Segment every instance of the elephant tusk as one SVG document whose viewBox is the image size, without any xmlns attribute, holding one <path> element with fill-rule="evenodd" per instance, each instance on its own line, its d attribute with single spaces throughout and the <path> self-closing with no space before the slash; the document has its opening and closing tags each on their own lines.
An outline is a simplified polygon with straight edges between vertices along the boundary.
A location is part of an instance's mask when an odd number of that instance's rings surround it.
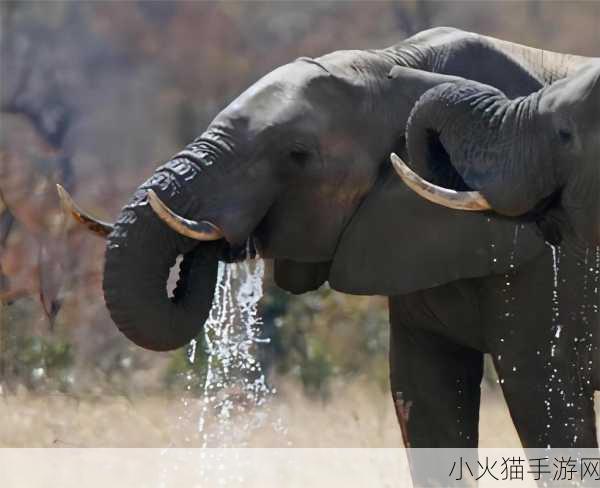
<svg viewBox="0 0 600 488">
<path fill-rule="evenodd" d="M 441 187 L 433 184 L 425 180 L 407 166 L 405 162 L 393 152 L 390 157 L 392 163 L 396 171 L 406 185 L 420 196 L 433 203 L 457 210 L 470 211 L 483 211 L 490 210 L 492 207 L 482 194 L 477 191 L 457 191 Z"/>
<path fill-rule="evenodd" d="M 207 221 L 202 221 L 198 222 L 184 218 L 178 215 L 171 210 L 167 206 L 151 188 L 148 192 L 148 199 L 151 206 L 154 211 L 162 221 L 166 223 L 169 227 L 178 233 L 196 240 L 203 241 L 214 241 L 223 238 L 223 233 L 219 227 Z"/>
<path fill-rule="evenodd" d="M 83 225 L 90 231 L 101 237 L 105 238 L 113 231 L 113 225 L 102 221 L 92 216 L 79 208 L 70 195 L 59 183 L 56 186 L 59 197 L 64 207 L 65 211 L 69 212 L 75 220 Z"/>
</svg>

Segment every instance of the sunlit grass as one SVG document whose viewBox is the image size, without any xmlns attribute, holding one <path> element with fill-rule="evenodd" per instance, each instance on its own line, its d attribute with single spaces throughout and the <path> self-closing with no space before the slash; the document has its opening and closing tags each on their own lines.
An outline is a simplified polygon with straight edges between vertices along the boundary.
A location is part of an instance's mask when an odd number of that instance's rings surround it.
<svg viewBox="0 0 600 488">
<path fill-rule="evenodd" d="M 181 398 L 164 396 L 128 398 L 118 396 L 78 397 L 64 395 L 34 395 L 24 391 L 0 397 L 0 447 L 131 447 L 200 446 L 196 426 L 200 406 L 193 398 L 185 408 Z M 274 447 L 402 447 L 401 437 L 389 396 L 384 392 L 361 381 L 348 384 L 334 386 L 330 399 L 326 401 L 307 398 L 297 386 L 287 383 L 279 386 L 280 392 L 273 403 L 265 426 L 250 433 L 246 439 L 247 446 Z M 520 445 L 503 400 L 497 389 L 484 385 L 483 391 L 480 440 L 482 447 L 507 447 Z M 279 417 L 288 430 L 285 435 L 275 432 L 269 425 Z M 247 423 L 247 419 L 237 418 L 241 430 Z"/>
</svg>

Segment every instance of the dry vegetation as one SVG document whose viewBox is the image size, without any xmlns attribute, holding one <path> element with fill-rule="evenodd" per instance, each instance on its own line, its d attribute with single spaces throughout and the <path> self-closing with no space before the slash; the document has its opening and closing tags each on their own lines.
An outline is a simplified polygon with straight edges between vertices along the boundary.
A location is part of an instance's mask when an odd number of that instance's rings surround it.
<svg viewBox="0 0 600 488">
<path fill-rule="evenodd" d="M 162 395 L 132 398 L 109 396 L 79 398 L 71 395 L 33 395 L 23 390 L 19 394 L 0 397 L 0 447 L 197 447 L 201 445 L 197 430 L 199 407 L 197 400 L 191 399 L 186 407 L 183 397 Z M 330 401 L 316 401 L 305 396 L 297 385 L 286 383 L 267 409 L 267 419 L 262 427 L 240 437 L 238 443 L 220 444 L 230 447 L 352 447 L 363 448 L 402 447 L 402 441 L 389 396 L 384 392 L 363 382 L 357 381 L 344 386 L 336 385 Z M 502 397 L 496 388 L 483 385 L 480 445 L 487 448 L 519 446 L 518 439 Z M 239 417 L 234 422 L 233 429 L 239 433 L 254 418 Z M 277 432 L 272 426 L 280 418 L 287 433 Z M 213 419 L 208 428 L 215 428 Z"/>
</svg>

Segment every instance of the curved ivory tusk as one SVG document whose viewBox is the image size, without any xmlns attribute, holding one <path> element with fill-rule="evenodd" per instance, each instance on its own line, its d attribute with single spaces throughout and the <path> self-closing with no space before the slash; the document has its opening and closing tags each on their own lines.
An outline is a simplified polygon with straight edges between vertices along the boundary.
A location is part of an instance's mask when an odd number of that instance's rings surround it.
<svg viewBox="0 0 600 488">
<path fill-rule="evenodd" d="M 199 222 L 183 218 L 172 211 L 166 205 L 151 188 L 148 192 L 148 199 L 151 206 L 160 219 L 168 225 L 172 229 L 178 233 L 196 240 L 203 241 L 212 241 L 221 239 L 224 233 L 215 225 L 207 221 L 201 221 Z"/>
<path fill-rule="evenodd" d="M 390 157 L 392 163 L 396 171 L 407 186 L 420 196 L 429 201 L 455 210 L 472 211 L 483 211 L 490 210 L 492 207 L 482 194 L 477 191 L 457 191 L 441 187 L 433 184 L 427 181 L 422 178 L 405 164 L 403 160 L 393 152 Z"/>
<path fill-rule="evenodd" d="M 59 183 L 56 186 L 59 197 L 64 207 L 64 209 L 70 213 L 74 219 L 86 227 L 90 231 L 104 238 L 108 236 L 113 229 L 113 225 L 102 221 L 90 215 L 79 208 L 70 195 Z"/>
</svg>

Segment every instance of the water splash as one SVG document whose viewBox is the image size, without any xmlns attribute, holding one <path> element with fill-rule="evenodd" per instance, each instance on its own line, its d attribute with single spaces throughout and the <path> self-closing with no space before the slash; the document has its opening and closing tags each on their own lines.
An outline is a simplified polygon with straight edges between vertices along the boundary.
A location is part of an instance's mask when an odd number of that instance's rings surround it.
<svg viewBox="0 0 600 488">
<path fill-rule="evenodd" d="M 220 263 L 213 304 L 204 328 L 204 337 L 207 353 L 207 370 L 202 392 L 200 417 L 197 425 L 202 447 L 243 447 L 247 445 L 250 434 L 269 423 L 270 403 L 276 391 L 268 385 L 262 365 L 257 356 L 257 344 L 268 343 L 269 339 L 261 336 L 262 319 L 258 312 L 258 303 L 263 294 L 264 260 L 255 260 L 234 264 Z M 272 428 L 278 433 L 285 433 L 281 419 L 270 420 Z M 189 361 L 193 364 L 195 355 L 195 343 L 190 345 Z"/>
</svg>

